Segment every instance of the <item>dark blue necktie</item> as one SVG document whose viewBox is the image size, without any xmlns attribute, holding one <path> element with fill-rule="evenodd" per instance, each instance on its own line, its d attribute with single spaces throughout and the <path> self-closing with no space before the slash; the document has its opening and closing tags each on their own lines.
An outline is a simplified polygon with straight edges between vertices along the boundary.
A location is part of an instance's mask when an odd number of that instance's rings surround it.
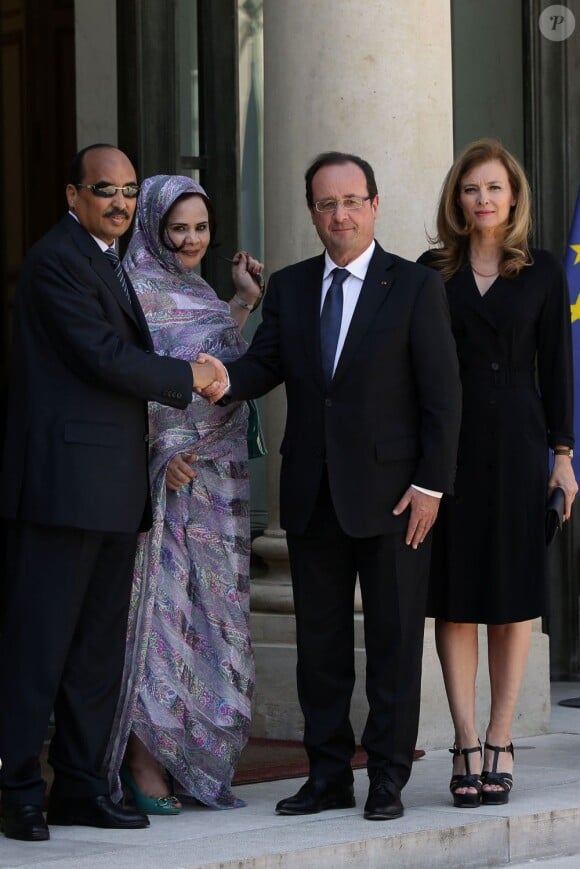
<svg viewBox="0 0 580 869">
<path fill-rule="evenodd" d="M 342 319 L 343 303 L 343 282 L 350 274 L 348 270 L 335 267 L 331 284 L 326 294 L 321 314 L 320 326 L 321 330 L 321 353 L 324 376 L 326 385 L 329 386 L 333 378 L 334 363 Z"/>
<path fill-rule="evenodd" d="M 114 248 L 108 247 L 104 252 L 112 267 L 122 287 L 126 297 L 131 305 L 131 301 L 127 281 L 120 259 Z"/>
</svg>

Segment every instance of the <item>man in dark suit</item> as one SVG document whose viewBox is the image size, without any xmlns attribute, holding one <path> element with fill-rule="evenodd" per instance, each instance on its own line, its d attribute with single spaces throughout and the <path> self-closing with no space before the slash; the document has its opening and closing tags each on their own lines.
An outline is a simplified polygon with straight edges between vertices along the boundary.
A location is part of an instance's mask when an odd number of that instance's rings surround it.
<svg viewBox="0 0 580 869">
<path fill-rule="evenodd" d="M 263 320 L 246 355 L 227 367 L 230 399 L 257 397 L 284 381 L 289 409 L 281 450 L 281 523 L 287 532 L 297 626 L 298 693 L 305 720 L 304 743 L 310 760 L 310 777 L 298 793 L 277 803 L 277 813 L 295 815 L 355 805 L 350 762 L 356 745 L 348 714 L 354 682 L 353 598 L 357 573 L 363 599 L 369 714 L 361 741 L 368 754 L 369 792 L 364 814 L 370 820 L 398 818 L 404 812 L 400 794 L 410 774 L 418 725 L 423 635 L 430 543 L 427 535 L 436 517 L 441 491 L 452 491 L 460 415 L 460 381 L 443 285 L 436 274 L 382 250 L 373 237 L 379 201 L 373 170 L 357 156 L 332 152 L 321 155 L 306 172 L 306 195 L 311 217 L 326 253 L 272 274 L 264 305 Z M 220 400 L 224 387 L 203 393 L 212 400 Z"/>
<path fill-rule="evenodd" d="M 39 757 L 53 708 L 57 725 L 48 756 L 55 774 L 48 810 L 48 824 L 133 828 L 148 826 L 148 817 L 111 802 L 102 765 L 115 710 L 123 667 L 125 634 L 137 533 L 149 527 L 147 400 L 182 408 L 191 401 L 193 385 L 207 385 L 216 375 L 198 364 L 156 356 L 141 307 L 115 256 L 113 244 L 128 228 L 134 213 L 138 189 L 134 167 L 124 153 L 109 145 L 96 145 L 83 150 L 75 159 L 66 193 L 70 213 L 31 249 L 23 265 L 15 300 L 8 416 L 0 494 L 2 512 L 9 520 L 5 620 L 0 641 L 0 741 L 2 805 L 0 824 L 7 837 L 26 840 L 48 840 L 49 830 L 42 813 L 45 784 L 41 777 Z"/>
</svg>

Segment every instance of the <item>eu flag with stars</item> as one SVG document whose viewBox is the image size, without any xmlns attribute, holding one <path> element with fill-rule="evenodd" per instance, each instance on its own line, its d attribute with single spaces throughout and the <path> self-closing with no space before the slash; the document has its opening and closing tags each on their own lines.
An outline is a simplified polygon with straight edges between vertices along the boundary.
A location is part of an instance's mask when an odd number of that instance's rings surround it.
<svg viewBox="0 0 580 869">
<path fill-rule="evenodd" d="M 580 444 L 580 401 L 578 397 L 578 392 L 580 385 L 580 189 L 578 195 L 570 230 L 564 263 L 569 287 L 571 310 L 572 332 L 574 363 L 575 391 L 574 414 L 574 429 L 578 444 Z M 576 478 L 580 480 L 580 448 L 573 461 Z"/>
</svg>

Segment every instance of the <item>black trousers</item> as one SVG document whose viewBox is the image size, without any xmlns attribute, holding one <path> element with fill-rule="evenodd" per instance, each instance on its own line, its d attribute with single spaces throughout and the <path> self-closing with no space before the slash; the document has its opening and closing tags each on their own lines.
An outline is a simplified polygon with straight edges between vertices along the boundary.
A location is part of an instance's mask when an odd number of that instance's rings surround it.
<svg viewBox="0 0 580 869">
<path fill-rule="evenodd" d="M 15 522 L 8 529 L 5 619 L 0 639 L 0 755 L 3 765 L 0 776 L 3 803 L 42 805 L 45 787 L 38 760 L 47 732 L 51 713 L 54 709 L 56 727 L 48 755 L 55 774 L 52 794 L 59 797 L 83 797 L 109 793 L 102 765 L 119 694 L 124 658 L 127 619 L 137 534 L 104 533 Z"/>
<path fill-rule="evenodd" d="M 363 604 L 366 657 L 366 692 L 370 709 L 361 742 L 368 754 L 368 776 L 380 771 L 386 775 L 397 792 L 405 785 L 410 775 L 418 728 L 424 624 L 429 564 L 430 538 L 415 551 L 405 544 L 403 534 L 388 534 L 367 538 L 352 538 L 343 532 L 336 517 L 325 474 L 322 482 L 315 510 L 304 535 L 288 534 L 297 630 L 297 678 L 299 699 L 305 720 L 304 742 L 310 763 L 310 776 L 324 783 L 350 783 L 353 778 L 350 762 L 356 745 L 349 714 L 354 681 L 354 588 L 358 573 Z"/>
</svg>

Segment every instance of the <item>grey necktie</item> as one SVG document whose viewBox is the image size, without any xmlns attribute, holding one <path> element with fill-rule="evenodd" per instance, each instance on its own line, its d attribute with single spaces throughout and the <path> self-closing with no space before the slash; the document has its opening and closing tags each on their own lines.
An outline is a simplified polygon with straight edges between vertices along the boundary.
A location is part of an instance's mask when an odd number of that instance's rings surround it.
<svg viewBox="0 0 580 869">
<path fill-rule="evenodd" d="M 114 248 L 108 247 L 104 252 L 112 267 L 122 287 L 126 297 L 131 305 L 131 301 L 127 281 L 120 259 Z"/>
<path fill-rule="evenodd" d="M 351 274 L 348 270 L 335 267 L 331 284 L 326 294 L 321 314 L 320 326 L 321 330 L 321 351 L 323 372 L 326 385 L 329 386 L 333 378 L 334 363 L 342 319 L 343 303 L 343 281 Z"/>
</svg>

